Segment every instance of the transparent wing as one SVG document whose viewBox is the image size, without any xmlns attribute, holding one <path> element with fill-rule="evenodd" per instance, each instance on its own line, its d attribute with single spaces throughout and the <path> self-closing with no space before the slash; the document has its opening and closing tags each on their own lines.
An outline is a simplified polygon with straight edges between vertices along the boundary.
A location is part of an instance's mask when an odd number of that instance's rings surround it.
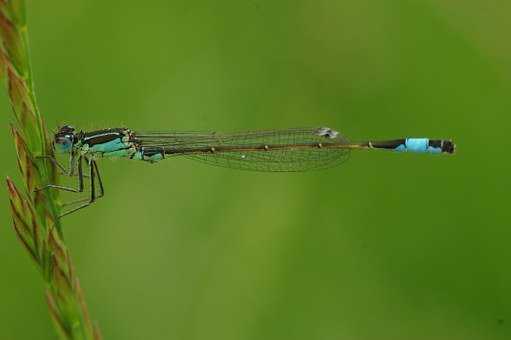
<svg viewBox="0 0 511 340">
<path fill-rule="evenodd" d="M 328 128 L 306 128 L 299 129 L 256 131 L 226 134 L 212 132 L 208 133 L 198 132 L 175 132 L 171 133 L 155 132 L 134 132 L 135 142 L 142 147 L 159 149 L 164 151 L 167 156 L 183 156 L 212 165 L 237 169 L 259 171 L 302 171 L 332 167 L 341 164 L 349 158 L 349 149 L 330 147 L 336 145 L 345 145 L 349 142 L 338 132 Z"/>
</svg>

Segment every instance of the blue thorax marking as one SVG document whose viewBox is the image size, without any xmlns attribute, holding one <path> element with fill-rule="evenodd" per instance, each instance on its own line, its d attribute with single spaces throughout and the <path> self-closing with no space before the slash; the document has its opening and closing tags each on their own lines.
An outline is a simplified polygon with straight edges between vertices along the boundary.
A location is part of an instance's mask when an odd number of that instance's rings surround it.
<svg viewBox="0 0 511 340">
<path fill-rule="evenodd" d="M 149 147 L 142 147 L 135 145 L 133 141 L 130 141 L 129 135 L 125 130 L 117 129 L 109 129 L 91 133 L 90 133 L 81 140 L 81 144 L 85 152 L 101 157 L 113 158 L 118 157 L 128 157 L 132 159 L 147 161 L 152 162 L 156 162 L 164 158 L 164 152 L 161 148 Z"/>
<path fill-rule="evenodd" d="M 116 138 L 116 139 L 103 143 L 94 145 L 88 149 L 92 152 L 99 152 L 103 153 L 112 152 L 124 149 L 130 146 L 128 145 L 122 141 L 122 138 Z"/>
</svg>

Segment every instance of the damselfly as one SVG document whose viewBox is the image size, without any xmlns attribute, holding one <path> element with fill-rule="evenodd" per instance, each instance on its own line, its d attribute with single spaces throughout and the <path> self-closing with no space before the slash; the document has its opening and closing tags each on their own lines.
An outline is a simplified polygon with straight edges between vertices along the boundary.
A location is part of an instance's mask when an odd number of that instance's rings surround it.
<svg viewBox="0 0 511 340">
<path fill-rule="evenodd" d="M 382 149 L 403 152 L 428 153 L 454 153 L 455 146 L 452 140 L 420 138 L 404 138 L 392 140 L 355 142 L 350 142 L 337 131 L 326 127 L 242 132 L 238 133 L 194 132 L 140 132 L 125 128 L 112 128 L 89 132 L 79 131 L 67 125 L 60 128 L 54 136 L 54 145 L 57 152 L 69 154 L 69 164 L 67 169 L 51 158 L 66 175 L 78 177 L 78 188 L 73 188 L 52 184 L 48 185 L 41 189 L 51 188 L 78 193 L 84 192 L 84 177 L 83 164 L 87 165 L 90 190 L 90 195 L 87 199 L 75 202 L 77 206 L 64 212 L 61 216 L 67 215 L 89 205 L 105 194 L 97 163 L 100 158 L 124 158 L 154 163 L 166 158 L 181 156 L 214 165 L 236 169 L 273 172 L 283 172 L 302 171 L 327 168 L 341 164 L 349 158 L 350 151 L 354 149 Z"/>
</svg>

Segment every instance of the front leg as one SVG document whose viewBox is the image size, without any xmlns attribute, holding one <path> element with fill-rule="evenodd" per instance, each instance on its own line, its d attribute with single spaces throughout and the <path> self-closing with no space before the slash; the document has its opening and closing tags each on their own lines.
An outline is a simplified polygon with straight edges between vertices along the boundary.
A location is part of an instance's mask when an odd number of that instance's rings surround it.
<svg viewBox="0 0 511 340">
<path fill-rule="evenodd" d="M 61 171 L 60 174 L 66 176 L 70 177 L 79 176 L 76 174 L 75 176 L 74 171 L 75 166 L 74 165 L 74 160 L 70 159 L 69 163 L 68 168 L 67 168 L 59 162 L 56 158 L 52 156 L 45 155 L 43 156 L 36 156 L 36 158 L 41 159 L 46 159 L 48 160 Z M 90 176 L 83 174 L 83 178 L 87 178 Z M 75 157 L 76 158 L 77 157 L 71 156 L 71 158 Z"/>
<path fill-rule="evenodd" d="M 44 156 L 36 156 L 37 159 L 46 159 L 52 162 L 52 164 L 61 170 L 61 175 L 65 175 L 69 176 L 69 170 L 64 167 L 55 157 L 47 155 L 42 155 Z"/>
<path fill-rule="evenodd" d="M 78 158 L 78 188 L 73 188 L 59 185 L 51 184 L 45 185 L 44 187 L 35 189 L 36 192 L 51 188 L 64 191 L 78 193 L 82 193 L 84 190 L 84 184 L 83 177 L 84 179 L 83 170 L 83 156 L 80 155 Z M 71 176 L 73 175 L 70 170 L 69 175 Z M 70 163 L 73 163 L 73 160 L 70 160 Z"/>
</svg>

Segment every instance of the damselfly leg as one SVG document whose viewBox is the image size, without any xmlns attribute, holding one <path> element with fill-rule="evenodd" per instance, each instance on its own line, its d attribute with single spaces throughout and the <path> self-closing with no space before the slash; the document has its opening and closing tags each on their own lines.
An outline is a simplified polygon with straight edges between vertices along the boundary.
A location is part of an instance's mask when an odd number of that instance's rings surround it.
<svg viewBox="0 0 511 340">
<path fill-rule="evenodd" d="M 73 160 L 73 156 L 72 155 L 69 159 L 69 163 L 68 168 L 67 168 L 54 157 L 52 156 L 46 155 L 42 155 L 44 156 L 36 156 L 36 158 L 40 159 L 44 159 L 49 161 L 56 167 L 60 170 L 60 175 L 71 177 L 76 176 L 79 174 L 75 174 L 74 171 L 75 166 L 74 165 L 75 160 Z M 89 177 L 89 176 L 85 174 L 83 174 L 84 179 Z"/>
<path fill-rule="evenodd" d="M 42 188 L 35 190 L 38 191 L 48 189 L 53 189 L 75 193 L 84 193 L 84 178 L 88 177 L 90 180 L 90 194 L 89 198 L 74 201 L 63 204 L 63 207 L 70 206 L 81 203 L 80 205 L 62 213 L 59 217 L 62 217 L 88 206 L 93 203 L 99 198 L 104 197 L 104 188 L 97 164 L 95 160 L 91 159 L 86 159 L 86 163 L 89 168 L 89 175 L 87 176 L 83 173 L 83 156 L 79 156 L 77 160 L 76 166 L 78 173 L 78 188 L 74 188 L 70 187 L 52 184 L 48 184 Z M 74 160 L 71 160 L 71 169 L 68 173 L 69 176 L 73 176 Z M 99 187 L 99 193 L 96 193 L 96 180 Z"/>
<path fill-rule="evenodd" d="M 104 188 L 99 171 L 97 164 L 94 160 L 88 160 L 90 184 L 90 198 L 75 201 L 64 205 L 67 206 L 76 204 L 81 203 L 81 204 L 77 206 L 62 213 L 59 217 L 63 217 L 86 207 L 95 202 L 99 198 L 104 197 Z M 81 167 L 79 167 L 80 178 L 82 178 L 82 184 L 83 182 L 83 174 L 80 170 Z M 96 193 L 96 180 L 99 187 L 99 193 Z"/>
<path fill-rule="evenodd" d="M 64 186 L 52 184 L 48 184 L 41 188 L 36 189 L 36 191 L 39 191 L 52 188 L 55 189 L 69 192 L 78 193 L 82 193 L 84 190 L 83 172 L 83 168 L 82 163 L 83 156 L 79 156 L 77 165 L 78 171 L 78 188 L 75 188 Z M 66 175 L 71 176 L 73 171 L 74 170 L 70 169 L 68 174 Z"/>
<path fill-rule="evenodd" d="M 60 170 L 61 170 L 61 175 L 69 175 L 68 171 L 70 171 L 64 167 L 55 157 L 47 155 L 42 155 L 44 156 L 38 156 L 35 158 L 49 160 L 52 164 Z"/>
</svg>

